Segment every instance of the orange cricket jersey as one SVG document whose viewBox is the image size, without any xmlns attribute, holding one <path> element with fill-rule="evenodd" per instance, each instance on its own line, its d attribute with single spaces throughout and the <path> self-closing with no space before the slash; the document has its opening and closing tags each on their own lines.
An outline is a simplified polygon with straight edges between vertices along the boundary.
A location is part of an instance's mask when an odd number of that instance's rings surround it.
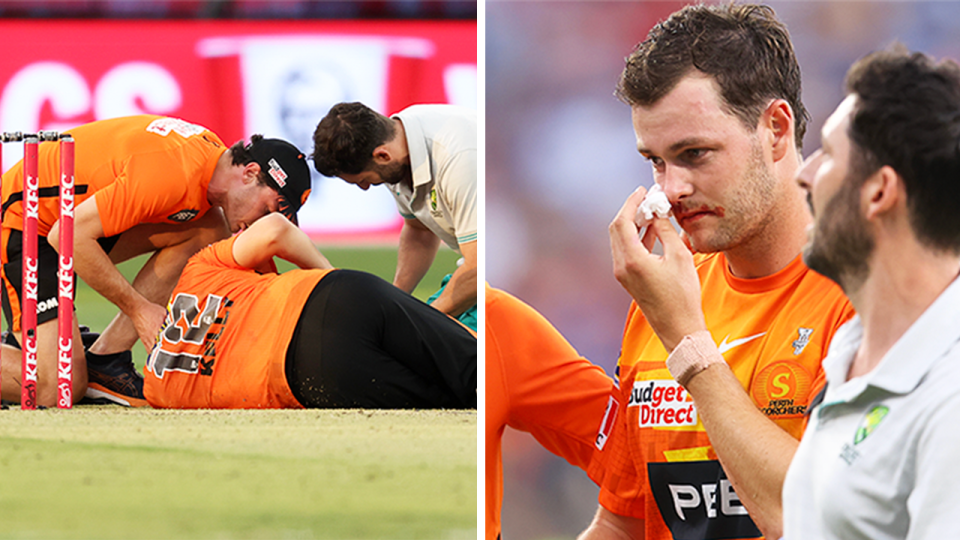
<svg viewBox="0 0 960 540">
<path fill-rule="evenodd" d="M 485 290 L 486 366 L 486 407 L 485 416 L 486 472 L 486 539 L 494 540 L 500 533 L 500 512 L 503 495 L 502 481 L 501 438 L 506 426 L 530 433 L 549 451 L 564 458 L 574 466 L 587 469 L 598 446 L 603 447 L 603 434 L 611 430 L 617 402 L 610 397 L 615 385 L 601 368 L 584 359 L 542 315 L 515 297 L 487 285 Z"/>
<path fill-rule="evenodd" d="M 608 446 L 592 472 L 603 477 L 599 503 L 614 513 L 645 519 L 647 540 L 690 538 L 709 539 L 761 538 L 761 533 L 748 516 L 719 463 L 690 396 L 672 378 L 665 365 L 667 352 L 634 303 L 628 315 L 619 365 L 621 414 Z M 853 316 L 854 310 L 837 285 L 807 268 L 799 257 L 774 275 L 756 279 L 738 279 L 730 273 L 723 253 L 696 256 L 707 326 L 727 363 L 760 410 L 798 440 L 806 424 L 805 409 L 825 382 L 821 364 L 835 331 Z"/>
<path fill-rule="evenodd" d="M 144 395 L 151 406 L 163 408 L 300 408 L 287 383 L 284 370 L 286 352 L 306 300 L 317 284 L 331 270 L 292 270 L 283 274 L 261 274 L 236 264 L 232 254 L 235 236 L 206 247 L 190 259 L 171 297 L 167 318 L 158 343 L 151 352 L 145 371 Z"/>
<path fill-rule="evenodd" d="M 205 213 L 210 207 L 207 197 L 207 189 L 218 159 L 227 148 L 217 135 L 202 127 L 179 119 L 149 115 L 140 115 L 92 122 L 69 130 L 75 141 L 75 204 L 78 205 L 95 194 L 105 236 L 113 236 L 142 223 L 175 223 L 188 221 Z M 38 155 L 40 199 L 38 226 L 39 235 L 46 236 L 52 226 L 59 218 L 59 192 L 60 154 L 58 142 L 40 143 Z M 4 174 L 2 179 L 3 222 L 4 234 L 9 236 L 9 229 L 22 230 L 23 208 L 22 200 L 23 164 L 22 160 Z"/>
</svg>

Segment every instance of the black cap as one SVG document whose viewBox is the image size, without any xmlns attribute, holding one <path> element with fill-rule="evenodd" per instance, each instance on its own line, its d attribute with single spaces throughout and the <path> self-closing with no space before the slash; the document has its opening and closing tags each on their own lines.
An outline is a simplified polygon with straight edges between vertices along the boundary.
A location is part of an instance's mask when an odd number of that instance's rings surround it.
<svg viewBox="0 0 960 540">
<path fill-rule="evenodd" d="M 253 158 L 267 174 L 276 189 L 281 196 L 279 211 L 294 223 L 298 225 L 297 213 L 309 196 L 311 189 L 311 176 L 304 154 L 293 145 L 286 141 L 279 139 L 265 139 L 258 139 L 251 143 L 248 149 Z"/>
</svg>

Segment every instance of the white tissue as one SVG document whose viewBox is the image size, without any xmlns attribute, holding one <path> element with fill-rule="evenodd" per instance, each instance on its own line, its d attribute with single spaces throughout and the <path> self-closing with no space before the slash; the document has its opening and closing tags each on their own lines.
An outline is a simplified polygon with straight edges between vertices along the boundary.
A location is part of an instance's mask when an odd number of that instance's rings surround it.
<svg viewBox="0 0 960 540">
<path fill-rule="evenodd" d="M 645 227 L 652 221 L 655 215 L 661 218 L 665 218 L 669 216 L 671 209 L 671 205 L 667 197 L 658 184 L 654 184 L 649 190 L 640 205 L 635 216 L 635 221 L 640 228 Z"/>
</svg>

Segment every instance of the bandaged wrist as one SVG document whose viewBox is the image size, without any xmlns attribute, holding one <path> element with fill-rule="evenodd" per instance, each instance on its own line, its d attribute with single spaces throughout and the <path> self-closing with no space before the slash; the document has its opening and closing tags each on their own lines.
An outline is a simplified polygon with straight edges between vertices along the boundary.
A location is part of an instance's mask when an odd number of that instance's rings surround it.
<svg viewBox="0 0 960 540">
<path fill-rule="evenodd" d="M 675 380 L 684 387 L 697 374 L 714 364 L 725 362 L 708 330 L 703 330 L 685 336 L 668 357 L 666 361 L 667 368 Z"/>
</svg>

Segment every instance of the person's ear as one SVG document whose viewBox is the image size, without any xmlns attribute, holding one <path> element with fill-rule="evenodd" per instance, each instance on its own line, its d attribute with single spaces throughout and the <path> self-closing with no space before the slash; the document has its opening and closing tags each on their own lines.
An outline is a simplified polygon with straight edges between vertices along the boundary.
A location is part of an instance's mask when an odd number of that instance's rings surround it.
<svg viewBox="0 0 960 540">
<path fill-rule="evenodd" d="M 375 148 L 373 152 L 373 160 L 376 164 L 380 165 L 384 165 L 388 164 L 392 161 L 394 157 L 391 151 L 385 143 Z"/>
<path fill-rule="evenodd" d="M 244 166 L 242 173 L 243 182 L 246 184 L 252 182 L 256 182 L 259 176 L 261 169 L 260 165 L 256 162 L 250 162 Z"/>
<path fill-rule="evenodd" d="M 788 150 L 794 143 L 794 114 L 789 103 L 782 99 L 774 99 L 761 116 L 761 127 L 764 128 L 767 136 L 765 142 L 771 146 L 773 160 L 778 161 L 786 155 Z"/>
<path fill-rule="evenodd" d="M 899 174 L 891 167 L 884 165 L 864 181 L 861 191 L 861 206 L 864 210 L 864 215 L 867 220 L 875 220 L 892 212 L 902 203 L 905 207 L 906 195 L 905 186 Z"/>
</svg>

